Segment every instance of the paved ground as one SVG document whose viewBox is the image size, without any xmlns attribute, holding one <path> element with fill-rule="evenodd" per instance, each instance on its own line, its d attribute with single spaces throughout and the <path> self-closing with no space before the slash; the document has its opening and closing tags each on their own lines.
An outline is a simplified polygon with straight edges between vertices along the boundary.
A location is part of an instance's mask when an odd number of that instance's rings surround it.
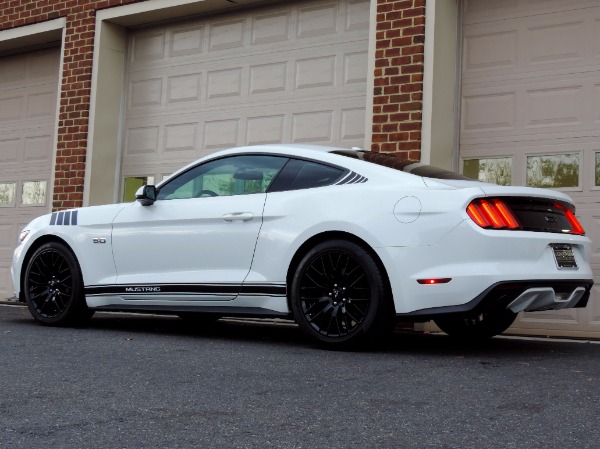
<svg viewBox="0 0 600 449">
<path fill-rule="evenodd" d="M 600 448 L 600 344 L 496 338 L 484 345 L 462 346 L 443 336 L 394 334 L 383 349 L 367 352 L 331 352 L 310 347 L 294 325 L 253 325 L 237 322 L 219 322 L 213 329 L 201 331 L 187 328 L 176 318 L 99 314 L 86 329 L 48 328 L 33 323 L 24 307 L 0 306 L 0 448 L 271 448 L 580 448 Z"/>
</svg>

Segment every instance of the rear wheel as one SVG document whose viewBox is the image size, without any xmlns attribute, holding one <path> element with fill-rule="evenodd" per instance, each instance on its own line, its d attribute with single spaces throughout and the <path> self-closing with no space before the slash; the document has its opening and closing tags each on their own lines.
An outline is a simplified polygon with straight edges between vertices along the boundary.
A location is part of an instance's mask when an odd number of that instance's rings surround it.
<svg viewBox="0 0 600 449">
<path fill-rule="evenodd" d="M 451 316 L 435 319 L 434 321 L 439 328 L 450 336 L 455 338 L 464 339 L 488 339 L 503 332 L 510 327 L 515 320 L 517 315 L 509 310 L 506 310 L 493 313 L 483 313 L 479 315 L 470 317 L 461 315 Z"/>
<path fill-rule="evenodd" d="M 72 251 L 64 244 L 57 242 L 50 242 L 41 246 L 34 252 L 25 269 L 23 289 L 26 302 L 34 319 L 45 324 L 54 325 L 60 325 L 77 324 L 91 317 L 93 313 L 87 306 L 85 302 L 82 276 L 79 265 Z"/>
<path fill-rule="evenodd" d="M 303 257 L 294 275 L 291 288 L 291 303 L 295 318 L 302 331 L 314 341 L 331 346 L 340 346 L 375 340 L 391 331 L 395 316 L 386 280 L 378 264 L 367 251 L 355 243 L 343 240 L 333 240 L 319 243 Z"/>
</svg>

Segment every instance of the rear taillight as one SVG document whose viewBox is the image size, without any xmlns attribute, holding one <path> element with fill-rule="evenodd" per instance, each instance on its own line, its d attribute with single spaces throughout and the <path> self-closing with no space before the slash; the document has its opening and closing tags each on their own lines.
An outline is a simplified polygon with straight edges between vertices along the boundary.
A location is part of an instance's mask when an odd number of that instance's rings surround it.
<svg viewBox="0 0 600 449">
<path fill-rule="evenodd" d="M 581 235 L 585 235 L 585 232 L 582 226 L 572 211 L 561 205 L 562 204 L 555 203 L 554 206 L 562 211 L 565 217 L 571 226 L 571 230 L 565 230 L 566 233 Z"/>
<path fill-rule="evenodd" d="M 520 230 L 565 233 L 580 235 L 585 235 L 585 231 L 571 209 L 562 204 L 525 199 L 514 197 L 508 198 L 482 198 L 473 200 L 467 208 L 467 214 L 478 226 L 488 229 L 497 229 Z"/>
<path fill-rule="evenodd" d="M 469 204 L 467 211 L 470 218 L 478 225 L 483 228 L 504 229 L 520 229 L 521 226 L 509 207 L 501 199 L 476 199 Z"/>
</svg>

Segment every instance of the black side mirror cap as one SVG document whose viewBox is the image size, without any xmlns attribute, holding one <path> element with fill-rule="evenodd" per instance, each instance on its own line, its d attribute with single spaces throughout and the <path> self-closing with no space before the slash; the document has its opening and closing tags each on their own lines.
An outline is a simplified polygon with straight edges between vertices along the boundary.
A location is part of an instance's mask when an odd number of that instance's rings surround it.
<svg viewBox="0 0 600 449">
<path fill-rule="evenodd" d="M 143 185 L 136 193 L 136 198 L 139 203 L 143 206 L 149 206 L 153 204 L 156 200 L 157 193 L 155 185 Z"/>
</svg>

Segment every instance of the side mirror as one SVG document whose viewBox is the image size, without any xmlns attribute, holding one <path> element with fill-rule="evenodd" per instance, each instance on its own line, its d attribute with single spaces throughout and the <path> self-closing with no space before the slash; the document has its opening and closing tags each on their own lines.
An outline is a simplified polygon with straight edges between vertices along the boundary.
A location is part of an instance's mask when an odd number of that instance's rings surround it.
<svg viewBox="0 0 600 449">
<path fill-rule="evenodd" d="M 153 185 L 145 185 L 140 187 L 136 193 L 136 198 L 139 203 L 143 206 L 148 206 L 153 204 L 156 200 L 156 187 Z"/>
</svg>

